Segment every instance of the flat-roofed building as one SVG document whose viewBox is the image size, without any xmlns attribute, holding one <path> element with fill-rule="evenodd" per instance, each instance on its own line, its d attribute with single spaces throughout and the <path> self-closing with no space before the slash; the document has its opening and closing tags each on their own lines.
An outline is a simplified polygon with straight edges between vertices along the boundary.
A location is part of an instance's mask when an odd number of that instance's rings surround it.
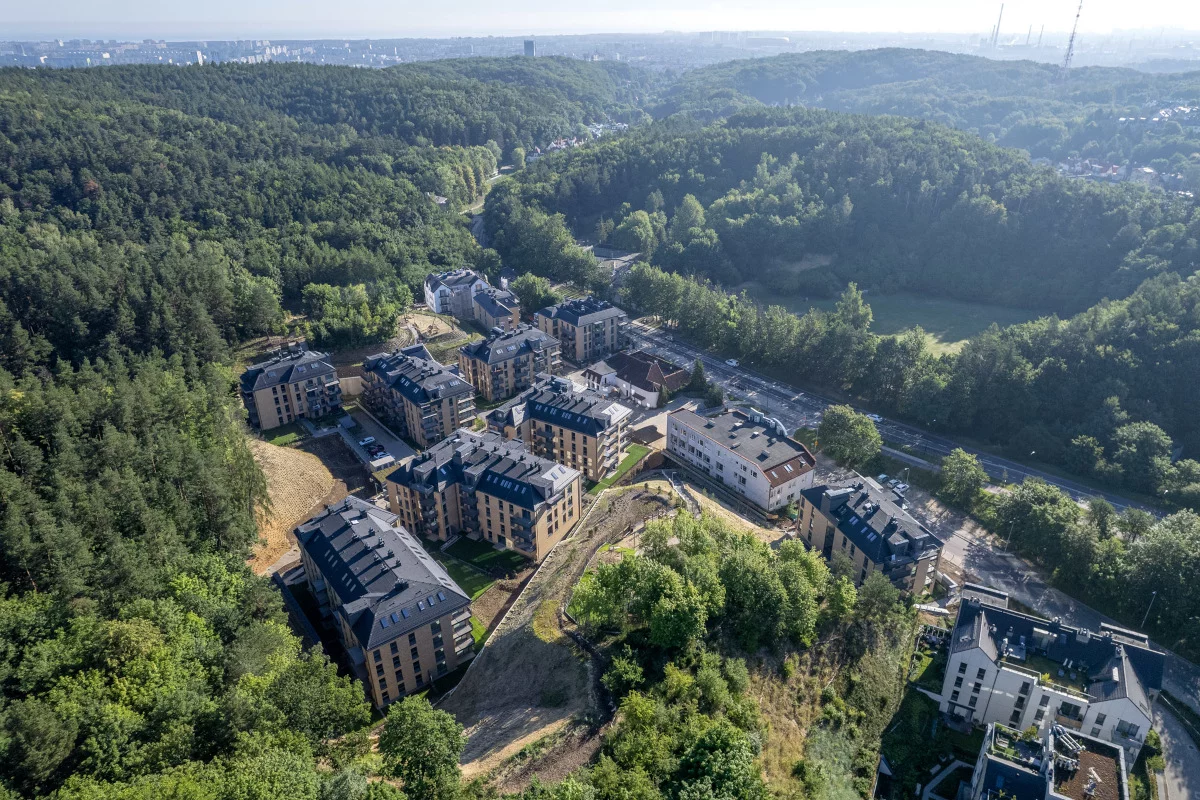
<svg viewBox="0 0 1200 800">
<path fill-rule="evenodd" d="M 462 374 L 488 402 L 494 403 L 508 398 L 531 387 L 542 373 L 556 374 L 561 367 L 558 340 L 530 325 L 522 325 L 511 331 L 494 330 L 488 338 L 465 345 L 459 351 L 459 367 Z"/>
<path fill-rule="evenodd" d="M 437 362 L 423 345 L 416 345 L 388 354 L 376 354 L 363 361 L 363 399 L 366 407 L 397 431 L 400 435 L 410 437 L 419 447 L 428 448 L 474 417 L 474 387 L 459 374 L 457 367 L 448 367 Z"/>
<path fill-rule="evenodd" d="M 598 481 L 615 471 L 628 448 L 631 409 L 594 391 L 578 387 L 566 378 L 541 375 L 537 384 L 487 415 L 488 428 L 510 439 L 522 439 L 535 453 L 578 470 L 589 480 Z"/>
<path fill-rule="evenodd" d="M 475 319 L 485 330 L 499 329 L 510 331 L 515 329 L 519 324 L 519 303 L 516 297 L 511 292 L 494 289 L 490 287 L 476 293 L 473 298 L 473 310 Z"/>
<path fill-rule="evenodd" d="M 942 542 L 898 505 L 896 495 L 878 488 L 864 479 L 860 478 L 843 484 L 812 486 L 801 492 L 796 529 L 798 537 L 830 562 L 836 553 L 842 553 L 853 563 L 855 584 L 861 584 L 872 571 L 881 572 L 901 590 L 919 594 L 933 581 L 939 568 Z"/>
<path fill-rule="evenodd" d="M 621 349 L 628 317 L 625 312 L 604 300 L 589 297 L 571 300 L 539 310 L 535 315 L 535 322 L 540 329 L 559 340 L 562 346 L 562 356 L 577 363 L 585 363 L 600 359 Z"/>
<path fill-rule="evenodd" d="M 325 353 L 309 350 L 301 343 L 274 352 L 268 360 L 250 366 L 242 375 L 240 381 L 240 394 L 248 415 L 248 424 L 261 430 L 269 430 L 305 417 L 312 419 L 327 415 L 341 408 L 342 394 L 336 370 Z"/>
<path fill-rule="evenodd" d="M 962 800 L 1129 800 L 1125 753 L 1122 748 L 1084 734 L 1052 729 L 1029 739 L 1023 732 L 998 723 L 989 723 L 971 778 L 957 795 Z"/>
<path fill-rule="evenodd" d="M 424 689 L 433 681 L 471 659 L 475 653 L 470 623 L 470 598 L 401 524 L 396 515 L 352 495 L 294 529 L 308 586 L 317 600 L 323 618 L 332 624 L 346 649 L 350 662 L 375 705 L 382 708 L 407 694 Z"/>
<path fill-rule="evenodd" d="M 579 522 L 582 493 L 580 472 L 531 453 L 521 442 L 507 440 L 493 432 L 476 433 L 462 428 L 439 444 L 413 458 L 386 478 L 390 507 L 409 528 L 431 539 L 445 541 L 456 535 L 489 542 L 499 549 L 510 549 L 538 561 Z"/>
<path fill-rule="evenodd" d="M 964 596 L 949 640 L 946 670 L 939 709 L 959 721 L 980 725 L 997 722 L 1020 731 L 1033 726 L 1044 733 L 1058 727 L 1071 735 L 1084 734 L 1123 749 L 1128 763 L 1134 763 L 1153 721 L 1153 703 L 1161 690 L 1165 667 L 1164 655 L 1151 649 L 1146 635 L 1105 625 L 1098 632 L 1066 625 L 1058 620 L 1049 620 Z"/>
<path fill-rule="evenodd" d="M 780 423 L 757 412 L 746 413 L 739 410 L 728 410 L 709 418 L 681 408 L 667 416 L 667 451 L 676 461 L 721 483 L 763 511 L 774 511 L 796 501 L 802 491 L 813 484 L 815 459 L 803 444 L 789 436 Z"/>
</svg>

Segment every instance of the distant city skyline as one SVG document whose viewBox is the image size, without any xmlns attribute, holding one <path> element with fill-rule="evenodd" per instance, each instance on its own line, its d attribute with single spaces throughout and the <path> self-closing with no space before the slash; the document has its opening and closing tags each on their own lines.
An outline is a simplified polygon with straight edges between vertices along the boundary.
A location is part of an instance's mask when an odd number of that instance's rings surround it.
<svg viewBox="0 0 1200 800">
<path fill-rule="evenodd" d="M 18 4 L 13 0 L 1 0 L 8 8 L 0 17 L 0 40 L 51 40 L 60 38 L 193 40 L 337 38 L 370 39 L 378 38 L 605 33 L 699 32 L 708 30 L 821 31 L 852 33 L 927 33 L 968 36 L 989 35 L 1000 11 L 1000 2 L 972 0 L 917 0 L 905 4 L 889 0 L 851 0 L 843 3 L 765 0 L 694 2 L 687 0 L 609 0 L 588 5 L 556 6 L 519 0 L 507 4 L 470 0 L 449 4 L 388 3 L 383 0 L 350 0 L 335 3 L 313 0 L 216 0 L 200 4 L 145 0 L 55 0 Z M 1167 0 L 1144 0 L 1134 6 L 1115 0 L 1086 0 L 1079 26 L 1084 36 L 1111 33 L 1147 38 L 1200 30 L 1200 4 Z M 1000 38 L 1023 39 L 1030 30 L 1058 34 L 1071 30 L 1078 0 L 1006 0 Z"/>
</svg>

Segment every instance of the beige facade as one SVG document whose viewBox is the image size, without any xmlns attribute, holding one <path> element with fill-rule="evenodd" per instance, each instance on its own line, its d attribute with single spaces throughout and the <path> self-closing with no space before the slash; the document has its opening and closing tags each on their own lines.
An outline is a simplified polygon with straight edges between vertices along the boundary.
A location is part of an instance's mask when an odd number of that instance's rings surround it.
<svg viewBox="0 0 1200 800">
<path fill-rule="evenodd" d="M 491 289 L 475 294 L 473 301 L 474 319 L 487 330 L 498 329 L 505 331 L 515 330 L 520 325 L 519 312 L 519 304 L 510 293 Z"/>
<path fill-rule="evenodd" d="M 252 366 L 241 376 L 241 397 L 247 410 L 249 424 L 261 430 L 269 430 L 295 421 L 303 417 L 313 418 L 323 417 L 341 408 L 342 391 L 336 371 L 325 354 L 301 348 L 278 352 L 269 360 Z"/>
<path fill-rule="evenodd" d="M 628 317 L 624 312 L 608 303 L 591 298 L 568 301 L 559 305 L 540 310 L 535 315 L 535 321 L 539 329 L 557 339 L 561 343 L 563 357 L 578 363 L 586 363 L 600 359 L 621 349 Z"/>
<path fill-rule="evenodd" d="M 531 326 L 522 326 L 515 329 L 463 347 L 459 352 L 459 369 L 461 374 L 487 402 L 499 402 L 531 387 L 540 374 L 556 374 L 560 371 L 559 342 Z"/>
<path fill-rule="evenodd" d="M 365 359 L 363 367 L 363 402 L 369 409 L 403 436 L 409 437 L 421 448 L 431 447 L 451 432 L 468 423 L 475 416 L 474 389 L 461 375 L 433 360 L 422 344 L 391 354 L 381 354 Z"/>
</svg>

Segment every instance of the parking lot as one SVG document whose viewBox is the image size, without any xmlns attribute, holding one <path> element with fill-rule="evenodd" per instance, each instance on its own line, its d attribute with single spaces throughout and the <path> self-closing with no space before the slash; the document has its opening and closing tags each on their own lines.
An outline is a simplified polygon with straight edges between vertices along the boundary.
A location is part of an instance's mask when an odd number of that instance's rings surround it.
<svg viewBox="0 0 1200 800">
<path fill-rule="evenodd" d="M 383 446 L 384 450 L 395 458 L 398 464 L 415 455 L 416 451 L 396 436 L 361 409 L 355 409 L 348 412 L 358 425 L 355 431 L 340 430 L 343 438 L 359 458 L 369 465 L 372 457 L 365 447 L 359 445 L 358 442 L 370 437 Z"/>
</svg>

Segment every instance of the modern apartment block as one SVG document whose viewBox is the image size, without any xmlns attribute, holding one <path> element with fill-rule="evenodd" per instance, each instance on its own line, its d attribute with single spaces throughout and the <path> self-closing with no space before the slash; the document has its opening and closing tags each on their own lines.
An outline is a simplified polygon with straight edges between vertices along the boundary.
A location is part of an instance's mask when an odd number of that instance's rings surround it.
<svg viewBox="0 0 1200 800">
<path fill-rule="evenodd" d="M 609 303 L 592 297 L 575 299 L 542 309 L 535 314 L 535 321 L 539 329 L 558 339 L 562 346 L 562 356 L 577 363 L 585 363 L 600 359 L 621 349 L 628 317 L 625 312 Z"/>
<path fill-rule="evenodd" d="M 470 320 L 475 318 L 474 296 L 490 287 L 484 277 L 473 270 L 463 268 L 436 274 L 430 273 L 424 281 L 424 294 L 426 307 L 435 313 L 451 315 L 459 319 Z"/>
<path fill-rule="evenodd" d="M 459 368 L 461 373 L 488 402 L 499 402 L 531 387 L 541 373 L 556 374 L 561 367 L 558 340 L 530 325 L 522 325 L 511 331 L 494 330 L 488 338 L 469 344 L 459 349 Z"/>
<path fill-rule="evenodd" d="M 989 723 L 970 781 L 965 781 L 957 796 L 963 800 L 1129 800 L 1126 753 L 1122 748 L 1077 732 L 1069 732 L 1060 727 L 1030 739 L 1018 731 L 998 723 Z M 955 786 L 937 786 L 939 796 L 953 795 Z"/>
<path fill-rule="evenodd" d="M 975 724 L 999 723 L 1020 731 L 1032 726 L 1044 732 L 1058 725 L 1069 733 L 1080 733 L 1124 749 L 1127 763 L 1134 763 L 1152 723 L 1154 702 L 1162 686 L 1165 664 L 1164 655 L 1151 649 L 1146 635 L 1102 624 L 1098 633 L 1008 609 L 1005 593 L 967 584 L 951 636 L 940 709 L 954 719 Z"/>
<path fill-rule="evenodd" d="M 247 410 L 249 425 L 262 430 L 268 430 L 294 421 L 302 417 L 315 418 L 327 415 L 341 407 L 342 393 L 336 370 L 325 353 L 307 350 L 302 343 L 273 353 L 268 360 L 251 366 L 242 374 L 240 381 L 241 398 Z"/>
<path fill-rule="evenodd" d="M 629 424 L 631 409 L 594 391 L 578 387 L 566 378 L 541 375 L 537 384 L 487 415 L 488 428 L 508 439 L 521 439 L 537 454 L 580 471 L 589 480 L 598 482 L 616 469 L 629 446 Z"/>
<path fill-rule="evenodd" d="M 435 360 L 423 345 L 414 345 L 389 354 L 377 354 L 363 361 L 363 400 L 367 407 L 400 434 L 409 437 L 421 448 L 430 447 L 474 417 L 474 387 L 459 374 L 457 368 L 446 367 Z"/>
<path fill-rule="evenodd" d="M 676 461 L 721 483 L 759 509 L 770 512 L 796 501 L 802 491 L 813 485 L 815 458 L 802 443 L 790 437 L 779 422 L 754 411 L 748 414 L 739 410 L 729 410 L 708 418 L 683 409 L 667 415 L 667 451 Z"/>
<path fill-rule="evenodd" d="M 854 581 L 860 585 L 872 571 L 881 572 L 899 588 L 919 595 L 935 577 L 940 564 L 942 542 L 900 507 L 896 497 L 861 479 L 843 485 L 823 485 L 807 488 L 801 494 L 796 529 L 799 538 L 829 561 L 839 552 L 847 556 L 855 566 Z"/>
<path fill-rule="evenodd" d="M 417 691 L 474 657 L 468 596 L 400 523 L 396 515 L 351 495 L 295 529 L 307 583 L 319 604 L 322 617 L 332 624 L 346 649 L 355 672 L 367 688 L 372 701 L 381 708 L 411 692 Z"/>
<path fill-rule="evenodd" d="M 578 471 L 530 453 L 521 442 L 508 441 L 494 432 L 475 433 L 464 428 L 394 471 L 387 479 L 390 508 L 411 529 L 431 539 L 445 541 L 456 535 L 489 542 L 499 549 L 510 549 L 538 562 L 579 520 L 583 485 Z"/>
<path fill-rule="evenodd" d="M 516 297 L 510 292 L 495 289 L 490 287 L 476 293 L 473 298 L 473 318 L 486 330 L 500 329 L 506 331 L 512 331 L 520 324 L 519 315 L 519 303 Z"/>
</svg>

